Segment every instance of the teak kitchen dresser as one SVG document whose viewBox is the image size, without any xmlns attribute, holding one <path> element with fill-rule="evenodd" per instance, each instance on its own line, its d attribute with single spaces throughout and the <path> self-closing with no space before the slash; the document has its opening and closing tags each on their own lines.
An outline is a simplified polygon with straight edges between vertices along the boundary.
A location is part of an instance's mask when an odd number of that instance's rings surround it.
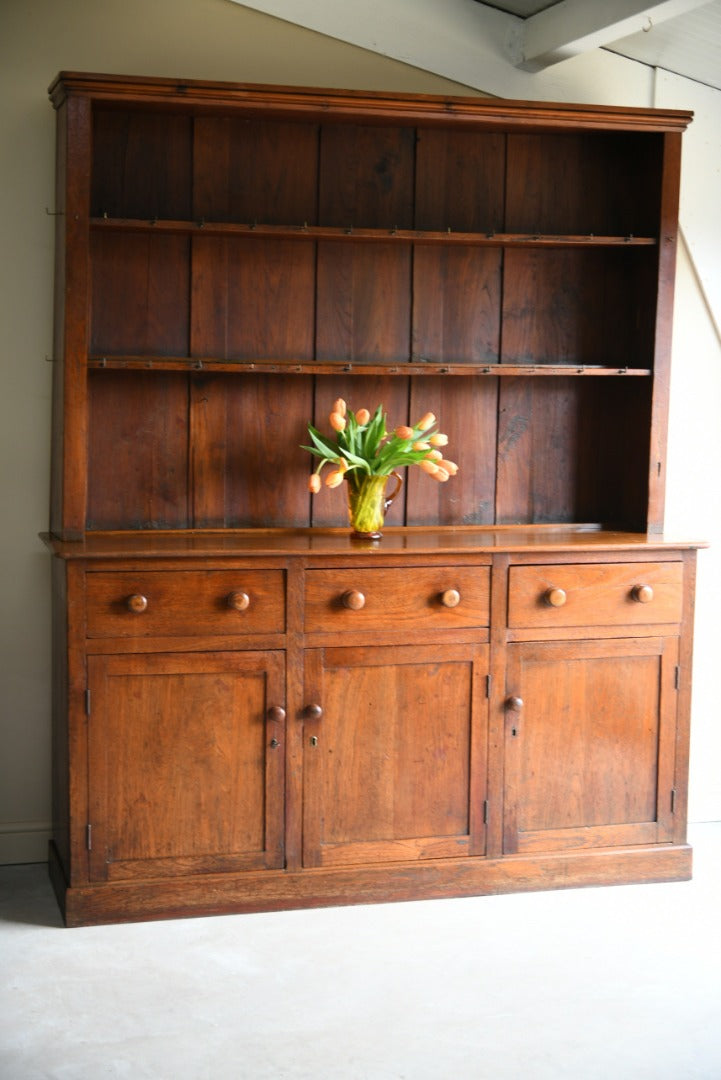
<svg viewBox="0 0 721 1080">
<path fill-rule="evenodd" d="M 662 534 L 672 305 L 681 142 L 690 113 L 64 73 L 50 87 L 58 123 L 57 248 L 53 496 L 49 543 L 54 557 L 55 664 L 53 880 L 68 924 L 688 878 L 692 863 L 685 830 L 695 543 L 665 540 Z M 444 485 L 412 469 L 380 542 L 351 541 L 341 491 L 308 494 L 307 422 L 321 426 L 338 396 L 357 408 L 384 405 L 394 426 L 436 413 L 461 471 Z"/>
</svg>

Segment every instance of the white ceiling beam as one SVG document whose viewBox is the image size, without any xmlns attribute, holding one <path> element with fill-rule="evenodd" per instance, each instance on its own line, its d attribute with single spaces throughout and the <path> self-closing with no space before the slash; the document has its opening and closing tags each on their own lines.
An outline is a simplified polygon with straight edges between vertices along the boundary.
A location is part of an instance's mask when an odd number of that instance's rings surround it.
<svg viewBox="0 0 721 1080">
<path fill-rule="evenodd" d="M 640 63 L 634 63 L 605 50 L 597 50 L 583 58 L 582 62 L 556 65 L 534 75 L 514 66 L 509 55 L 509 39 L 516 38 L 523 20 L 473 0 L 365 0 L 361 5 L 355 0 L 230 0 L 230 2 L 438 75 L 495 96 L 533 100 L 569 101 L 616 105 L 651 105 L 653 89 L 652 69 Z"/>
<path fill-rule="evenodd" d="M 560 2 L 523 21 L 517 28 L 511 43 L 512 60 L 520 70 L 536 72 L 584 52 L 599 48 L 641 31 L 651 31 L 654 25 L 707 4 L 710 0 L 668 0 L 652 3 L 647 0 L 605 0 L 604 4 L 596 0 L 560 0 Z"/>
<path fill-rule="evenodd" d="M 483 87 L 484 82 L 492 85 L 508 76 L 522 82 L 531 81 L 515 69 L 508 59 L 508 38 L 522 20 L 472 0 L 364 0 L 360 4 L 355 0 L 231 0 L 237 4 L 460 82 L 472 87 Z"/>
</svg>

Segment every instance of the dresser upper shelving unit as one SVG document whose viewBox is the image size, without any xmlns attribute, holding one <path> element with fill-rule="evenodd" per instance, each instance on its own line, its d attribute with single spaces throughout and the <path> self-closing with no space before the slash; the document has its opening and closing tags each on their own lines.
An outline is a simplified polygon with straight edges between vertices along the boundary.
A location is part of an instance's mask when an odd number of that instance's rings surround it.
<svg viewBox="0 0 721 1080">
<path fill-rule="evenodd" d="M 662 522 L 668 372 L 681 135 L 691 114 L 680 112 L 134 78 L 62 73 L 50 89 L 59 116 L 58 271 L 56 454 L 52 530 L 61 539 L 81 538 L 87 530 L 300 527 L 343 524 L 341 500 L 308 500 L 302 444 L 307 422 L 322 424 L 332 401 L 342 395 L 354 406 L 384 404 L 394 426 L 433 409 L 450 437 L 462 470 L 449 491 L 412 476 L 388 523 L 429 526 L 596 523 L 637 532 L 659 532 Z"/>
</svg>

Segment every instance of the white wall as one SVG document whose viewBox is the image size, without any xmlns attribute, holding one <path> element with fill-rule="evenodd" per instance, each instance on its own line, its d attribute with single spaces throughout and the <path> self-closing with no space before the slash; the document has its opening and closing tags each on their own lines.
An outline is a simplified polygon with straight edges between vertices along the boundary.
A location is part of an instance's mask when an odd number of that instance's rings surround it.
<svg viewBox="0 0 721 1080">
<path fill-rule="evenodd" d="M 652 70 L 603 52 L 577 58 L 536 77 L 514 71 L 502 58 L 503 23 L 467 0 L 414 0 L 416 33 L 410 36 L 404 20 L 391 18 L 399 0 L 385 0 L 376 19 L 373 6 L 325 0 L 330 14 L 364 12 L 361 48 L 223 0 L 1 0 L 0 15 L 0 234 L 3 238 L 0 281 L 0 503 L 3 508 L 0 559 L 0 862 L 44 860 L 50 813 L 50 648 L 49 559 L 36 536 L 47 524 L 51 365 L 43 359 L 51 354 L 53 221 L 44 211 L 53 206 L 54 114 L 45 96 L 48 83 L 60 69 L 426 92 L 471 92 L 470 87 L 508 96 L 649 105 L 659 89 Z M 680 260 L 668 493 L 669 523 L 681 534 L 715 539 L 714 548 L 700 557 L 691 791 L 691 819 L 721 818 L 721 790 L 716 764 L 721 758 L 721 736 L 715 724 L 713 618 L 720 592 L 721 530 L 715 484 L 721 462 L 721 427 L 713 412 L 720 399 L 721 348 L 704 290 L 699 285 L 689 222 L 689 251 Z M 704 175 L 721 130 L 721 105 L 704 100 L 705 120 L 697 129 L 693 171 L 684 170 L 684 198 L 693 209 L 706 194 L 698 192 L 693 177 Z M 668 82 L 663 86 L 664 105 L 686 106 L 683 89 Z M 718 274 L 720 242 L 709 244 L 711 272 Z M 297 15 L 314 3 L 284 0 Z M 374 53 L 380 39 L 387 43 L 388 58 Z M 410 11 L 409 0 L 401 0 L 401 15 Z"/>
<path fill-rule="evenodd" d="M 694 120 L 685 136 L 680 216 L 683 242 L 676 288 L 667 481 L 666 532 L 707 539 L 711 547 L 699 553 L 692 720 L 690 812 L 696 822 L 721 818 L 721 736 L 715 690 L 718 633 L 717 622 L 721 592 L 721 197 L 721 92 L 659 70 L 654 101 L 660 106 L 694 109 Z"/>
</svg>

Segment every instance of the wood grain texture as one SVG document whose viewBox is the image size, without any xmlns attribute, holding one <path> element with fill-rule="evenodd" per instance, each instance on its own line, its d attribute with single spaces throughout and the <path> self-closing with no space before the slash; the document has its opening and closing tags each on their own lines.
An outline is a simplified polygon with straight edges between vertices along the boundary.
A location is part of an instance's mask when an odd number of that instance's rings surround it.
<svg viewBox="0 0 721 1080">
<path fill-rule="evenodd" d="M 661 532 L 663 527 L 668 413 L 669 406 L 672 317 L 678 231 L 678 208 L 681 162 L 681 137 L 670 135 L 664 138 L 663 165 L 661 176 L 660 234 L 661 238 L 657 272 L 658 303 L 655 310 L 655 349 L 654 354 L 655 374 L 650 425 L 650 441 L 647 520 L 650 531 Z"/>
<path fill-rule="evenodd" d="M 319 360 L 333 360 L 359 364 L 382 361 L 408 363 L 411 347 L 410 306 L 412 273 L 410 245 L 404 246 L 386 244 L 350 246 L 327 242 L 318 242 L 317 271 L 316 355 Z"/>
<path fill-rule="evenodd" d="M 85 364 L 90 342 L 89 308 L 90 271 L 87 253 L 87 215 L 89 199 L 90 168 L 91 112 L 88 100 L 82 98 L 69 101 L 59 110 L 57 134 L 58 162 L 56 192 L 58 214 L 56 218 L 56 275 L 54 305 L 54 342 L 56 367 L 53 376 L 53 461 L 51 503 L 51 526 L 68 539 L 77 539 L 83 534 L 87 506 L 88 434 L 88 392 Z"/>
<path fill-rule="evenodd" d="M 193 275 L 190 338 L 192 355 L 240 359 L 269 358 L 307 360 L 313 357 L 315 265 L 315 250 L 312 242 L 292 242 L 270 239 L 232 240 L 210 237 L 194 237 L 192 252 Z"/>
<path fill-rule="evenodd" d="M 192 118 L 182 113 L 108 109 L 95 109 L 93 115 L 93 154 L 91 212 L 94 217 L 189 219 L 191 212 L 192 142 Z"/>
<path fill-rule="evenodd" d="M 579 566 L 561 566 L 513 567 L 510 574 L 508 626 L 599 626 L 612 624 L 625 627 L 653 623 L 679 623 L 681 615 L 683 572 L 681 562 L 663 563 L 606 564 Z M 562 605 L 557 607 L 545 601 L 546 593 L 552 589 L 562 589 L 565 597 Z M 638 602 L 635 591 L 642 586 L 651 587 L 652 599 L 647 603 Z"/>
<path fill-rule="evenodd" d="M 417 229 L 486 233 L 502 232 L 504 219 L 505 137 L 497 134 L 429 128 L 417 131 L 416 157 L 415 225 Z"/>
<path fill-rule="evenodd" d="M 124 102 L 135 108 L 155 104 L 181 105 L 199 113 L 247 109 L 253 115 L 269 115 L 305 119 L 331 116 L 350 122 L 374 118 L 380 124 L 399 121 L 465 129 L 471 124 L 478 130 L 566 130 L 662 132 L 685 130 L 693 117 L 688 110 L 656 109 L 576 103 L 530 102 L 472 96 L 451 98 L 441 95 L 269 85 L 201 80 L 184 80 L 181 84 L 174 78 L 119 75 L 66 71 L 59 73 L 48 89 L 50 100 L 56 109 L 74 97 Z"/>
<path fill-rule="evenodd" d="M 565 380 L 551 387 L 546 383 L 520 378 L 511 384 L 501 383 L 499 395 L 499 422 L 497 454 L 496 519 L 498 523 L 522 523 L 578 520 L 578 499 L 583 487 L 579 474 L 581 434 L 578 429 L 578 401 L 585 390 L 579 381 Z"/>
<path fill-rule="evenodd" d="M 408 565 L 416 565 L 430 555 L 452 558 L 453 563 L 464 564 L 504 553 L 512 553 L 520 562 L 537 560 L 538 553 L 572 561 L 617 561 L 620 556 L 631 561 L 657 557 L 674 559 L 678 553 L 706 547 L 706 542 L 648 534 L 605 530 L 596 524 L 583 526 L 423 527 L 409 529 L 393 526 L 385 531 L 382 545 L 358 545 L 350 540 L 348 528 L 318 529 L 233 529 L 133 531 L 125 530 L 88 532 L 81 541 L 63 541 L 49 534 L 41 534 L 50 551 L 64 560 L 85 563 L 107 562 L 112 565 L 122 559 L 171 560 L 185 565 L 186 560 L 302 557 L 321 560 L 365 556 L 375 559 L 407 560 Z"/>
<path fill-rule="evenodd" d="M 304 865 L 308 866 L 456 857 L 468 852 L 472 835 L 479 827 L 477 812 L 478 756 L 484 761 L 485 726 L 473 720 L 474 682 L 472 651 L 449 647 L 437 650 L 332 649 L 308 654 L 311 684 L 319 687 L 324 704 L 322 718 L 304 723 L 304 753 L 306 780 Z"/>
<path fill-rule="evenodd" d="M 266 714 L 269 705 L 283 702 L 283 654 L 235 653 L 197 656 L 93 658 L 89 669 L 93 708 L 88 724 L 91 772 L 89 813 L 94 830 L 90 859 L 92 880 L 152 877 L 282 865 L 283 819 L 283 753 L 270 746 Z"/>
<path fill-rule="evenodd" d="M 204 875 L 138 884 L 109 883 L 99 887 L 77 887 L 66 891 L 54 857 L 50 869 L 63 905 L 67 926 L 77 926 L 173 917 L 253 912 L 342 905 L 499 894 L 615 884 L 685 881 L 692 876 L 692 851 L 688 846 L 669 844 L 593 851 L 555 852 L 493 860 L 472 858 L 367 867 L 334 867 L 289 873 L 272 871 Z"/>
<path fill-rule="evenodd" d="M 502 254 L 500 249 L 466 248 L 439 248 L 416 245 L 413 254 L 412 355 L 415 362 L 430 361 L 456 364 L 469 363 L 498 364 L 500 347 L 500 308 Z"/>
<path fill-rule="evenodd" d="M 510 134 L 508 140 L 506 213 L 505 228 L 510 232 L 613 235 L 657 235 L 659 190 L 653 179 L 658 177 L 661 137 L 640 141 L 627 133 L 598 135 L 584 134 Z"/>
<path fill-rule="evenodd" d="M 210 635 L 241 635 L 264 633 L 282 633 L 285 629 L 285 595 L 284 576 L 281 570 L 252 570 L 236 571 L 218 570 L 152 571 L 144 569 L 136 572 L 98 572 L 87 575 L 87 632 L 89 637 L 141 637 Z M 241 590 L 249 597 L 246 608 L 240 612 L 229 605 L 230 595 Z M 135 594 L 144 597 L 147 603 L 138 614 L 128 609 L 127 599 Z"/>
<path fill-rule="evenodd" d="M 534 364 L 565 363 L 576 366 L 587 364 L 623 367 L 651 366 L 652 354 L 648 332 L 655 310 L 655 298 L 650 283 L 649 268 L 653 266 L 654 250 L 637 248 L 626 251 L 610 248 L 584 250 L 508 250 L 505 254 L 501 362 Z M 614 332 L 608 335 L 609 320 Z"/>
<path fill-rule="evenodd" d="M 188 385 L 186 376 L 174 373 L 158 377 L 150 373 L 133 376 L 130 383 L 121 371 L 90 379 L 89 451 L 87 528 L 126 528 L 132 524 L 137 528 L 184 528 L 190 525 L 188 475 Z"/>
<path fill-rule="evenodd" d="M 509 646 L 507 691 L 519 694 L 524 704 L 519 714 L 507 709 L 506 740 L 506 808 L 504 849 L 507 853 L 624 844 L 656 843 L 670 840 L 667 808 L 671 804 L 672 746 L 665 730 L 675 728 L 676 705 L 672 674 L 677 654 L 677 642 L 629 638 L 624 641 L 564 644 L 529 644 Z"/>
<path fill-rule="evenodd" d="M 200 116 L 194 122 L 193 185 L 193 218 L 213 221 L 293 225 L 314 224 L 317 219 L 317 187 L 318 129 L 314 123 L 298 123 L 227 116 Z"/>
<path fill-rule="evenodd" d="M 196 377 L 191 391 L 192 473 L 194 520 L 201 527 L 263 527 L 281 523 L 286 526 L 301 526 L 309 524 L 309 496 L 307 486 L 307 461 L 300 447 L 307 439 L 307 422 L 312 413 L 312 382 L 308 377 L 290 384 L 278 375 L 251 375 L 239 380 L 231 376 Z"/>
<path fill-rule="evenodd" d="M 188 238 L 178 236 L 137 234 L 126 236 L 94 232 L 91 243 L 92 291 L 92 314 L 91 351 L 99 355 L 132 352 L 148 355 L 189 355 L 188 318 L 190 279 L 190 250 Z"/>
<path fill-rule="evenodd" d="M 459 466 L 459 472 L 445 483 L 439 483 L 416 468 L 409 468 L 407 479 L 408 525 L 490 524 L 494 521 L 495 477 L 495 447 L 497 435 L 498 388 L 496 384 L 477 381 L 468 386 L 463 380 L 449 380 L 442 377 L 429 377 L 411 384 L 411 416 L 414 423 L 429 411 L 437 417 L 439 430 L 448 436 L 449 442 L 442 452 Z"/>
<path fill-rule="evenodd" d="M 463 568 L 439 565 L 430 567 L 418 567 L 403 573 L 402 568 L 311 569 L 307 572 L 304 623 L 306 633 L 329 630 L 336 633 L 350 633 L 391 627 L 407 631 L 431 627 L 439 631 L 456 627 L 482 627 L 488 625 L 490 573 L 487 567 Z M 344 595 L 353 590 L 361 592 L 366 601 L 358 611 L 343 605 Z M 442 603 L 442 594 L 449 589 L 456 589 L 460 596 L 458 604 L 450 609 Z"/>
<path fill-rule="evenodd" d="M 318 215 L 320 224 L 341 226 L 346 228 L 361 227 L 411 228 L 413 224 L 413 181 L 415 134 L 413 127 L 329 124 L 322 129 L 320 148 Z"/>
</svg>

